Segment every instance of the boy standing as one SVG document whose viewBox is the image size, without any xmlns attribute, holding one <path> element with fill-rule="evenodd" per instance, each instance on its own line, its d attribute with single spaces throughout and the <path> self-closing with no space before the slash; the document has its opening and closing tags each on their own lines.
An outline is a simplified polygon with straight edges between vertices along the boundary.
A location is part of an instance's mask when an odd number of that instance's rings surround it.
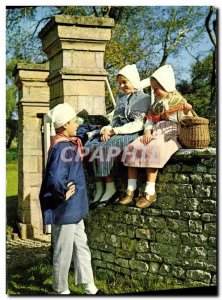
<svg viewBox="0 0 222 300">
<path fill-rule="evenodd" d="M 88 201 L 84 173 L 80 157 L 81 142 L 78 138 L 74 137 L 78 126 L 76 120 L 76 113 L 68 103 L 58 105 L 47 113 L 48 122 L 55 128 L 56 135 L 52 137 L 47 164 L 40 191 L 40 199 L 43 216 L 44 224 L 52 224 L 53 256 L 53 290 L 59 294 L 71 294 L 68 285 L 68 275 L 72 258 L 73 256 L 75 275 L 75 284 L 85 284 L 85 294 L 104 294 L 95 286 L 91 263 L 91 254 L 88 245 L 83 220 L 88 212 Z"/>
</svg>

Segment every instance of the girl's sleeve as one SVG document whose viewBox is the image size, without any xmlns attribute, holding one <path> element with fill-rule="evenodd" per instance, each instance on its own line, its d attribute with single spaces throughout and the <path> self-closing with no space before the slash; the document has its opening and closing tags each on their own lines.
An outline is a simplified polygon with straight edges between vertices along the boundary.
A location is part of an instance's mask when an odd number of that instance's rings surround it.
<svg viewBox="0 0 222 300">
<path fill-rule="evenodd" d="M 144 126 L 144 130 L 149 129 L 153 129 L 154 124 L 151 120 L 147 119 Z"/>
<path fill-rule="evenodd" d="M 116 134 L 129 134 L 134 133 L 140 131 L 144 129 L 144 117 L 140 116 L 138 117 L 136 117 L 134 121 L 128 123 L 123 125 L 123 126 L 113 128 L 113 130 L 115 133 Z"/>
</svg>

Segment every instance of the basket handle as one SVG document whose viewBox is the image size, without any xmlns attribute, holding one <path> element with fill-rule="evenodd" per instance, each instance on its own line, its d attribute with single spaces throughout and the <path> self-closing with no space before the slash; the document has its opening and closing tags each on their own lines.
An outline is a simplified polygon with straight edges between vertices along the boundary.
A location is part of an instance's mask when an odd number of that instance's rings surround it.
<svg viewBox="0 0 222 300">
<path fill-rule="evenodd" d="M 192 109 L 191 110 L 191 111 L 193 115 L 193 116 L 197 117 L 198 116 L 196 112 Z"/>
<path fill-rule="evenodd" d="M 182 125 L 186 125 L 184 122 L 184 121 L 186 117 L 186 115 L 185 115 L 181 117 L 179 121 L 180 124 Z M 196 112 L 192 109 L 191 110 L 191 114 L 192 112 L 193 116 L 197 117 L 198 116 Z"/>
</svg>

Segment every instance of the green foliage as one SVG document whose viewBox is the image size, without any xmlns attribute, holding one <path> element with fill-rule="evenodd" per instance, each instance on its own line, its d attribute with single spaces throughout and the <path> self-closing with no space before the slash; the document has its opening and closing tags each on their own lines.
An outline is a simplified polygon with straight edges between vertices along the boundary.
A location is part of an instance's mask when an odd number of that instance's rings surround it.
<svg viewBox="0 0 222 300">
<path fill-rule="evenodd" d="M 49 7 L 31 7 L 11 9 L 7 9 L 7 80 L 10 85 L 12 81 L 11 71 L 17 62 L 28 62 L 37 63 L 47 60 L 47 59 L 41 48 L 41 41 L 37 35 L 40 30 L 49 20 L 52 15 L 59 14 L 76 15 L 87 16 L 91 15 L 103 17 L 113 17 L 115 20 L 115 25 L 112 31 L 112 37 L 106 48 L 105 57 L 105 67 L 109 74 L 109 81 L 115 97 L 118 90 L 116 82 L 116 74 L 120 68 L 127 64 L 136 63 L 140 72 L 141 78 L 146 78 L 157 68 L 170 60 L 179 58 L 184 49 L 192 56 L 197 58 L 199 62 L 190 71 L 193 82 L 182 82 L 183 77 L 180 77 L 179 83 L 188 89 L 188 85 L 191 84 L 192 88 L 189 93 L 189 99 L 194 104 L 194 108 L 202 115 L 205 111 L 204 106 L 206 106 L 209 95 L 212 91 L 209 85 L 209 78 L 213 68 L 209 58 L 208 67 L 204 57 L 210 57 L 209 51 L 211 43 L 209 38 L 209 43 L 206 48 L 206 40 L 207 34 L 205 26 L 205 21 L 209 11 L 209 6 L 94 6 L 53 6 Z M 16 103 L 12 98 L 16 96 L 14 87 L 10 87 L 9 91 L 7 91 L 7 116 Z M 106 99 L 107 112 L 112 111 L 113 105 L 107 91 Z M 213 10 L 212 15 L 215 19 L 215 10 Z M 188 72 L 189 65 L 183 71 Z M 175 70 L 177 72 L 182 73 L 182 70 Z M 207 72 L 208 76 L 203 77 Z"/>
</svg>

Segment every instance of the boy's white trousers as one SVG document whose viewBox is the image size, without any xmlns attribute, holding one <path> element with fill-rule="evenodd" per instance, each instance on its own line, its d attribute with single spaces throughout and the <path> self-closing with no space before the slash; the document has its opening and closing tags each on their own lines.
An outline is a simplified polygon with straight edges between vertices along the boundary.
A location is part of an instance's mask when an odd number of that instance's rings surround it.
<svg viewBox="0 0 222 300">
<path fill-rule="evenodd" d="M 82 220 L 76 224 L 58 225 L 52 224 L 52 232 L 53 254 L 53 289 L 58 292 L 62 292 L 68 289 L 68 276 L 72 258 L 74 263 L 75 284 L 79 284 L 94 283 L 93 273 L 91 263 L 91 255 L 90 250 L 87 243 L 87 237 L 85 231 L 84 221 Z"/>
</svg>

